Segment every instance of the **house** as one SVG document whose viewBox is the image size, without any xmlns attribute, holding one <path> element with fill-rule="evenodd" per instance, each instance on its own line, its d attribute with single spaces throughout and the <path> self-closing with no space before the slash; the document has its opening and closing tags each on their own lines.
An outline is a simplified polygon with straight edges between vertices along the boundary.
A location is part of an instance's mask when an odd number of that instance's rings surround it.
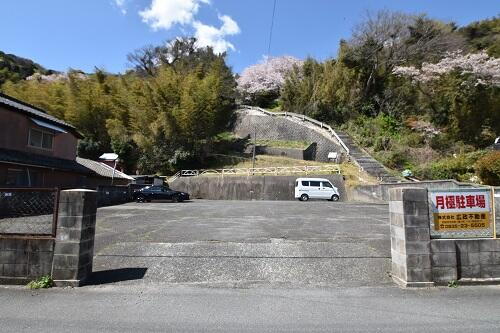
<svg viewBox="0 0 500 333">
<path fill-rule="evenodd" d="M 86 186 L 87 177 L 93 176 L 93 172 L 76 161 L 78 139 L 82 138 L 81 134 L 71 125 L 50 115 L 38 108 L 6 95 L 0 93 L 0 186 L 7 187 L 56 187 L 65 188 Z"/>
<path fill-rule="evenodd" d="M 47 187 L 70 188 L 79 187 L 96 188 L 100 185 L 128 185 L 134 179 L 103 163 L 77 157 L 77 146 L 78 140 L 84 137 L 71 125 L 48 114 L 43 110 L 9 96 L 0 93 L 0 187 Z"/>
<path fill-rule="evenodd" d="M 93 188 L 94 188 L 100 185 L 127 185 L 134 181 L 133 177 L 127 175 L 103 162 L 96 161 L 84 158 L 76 157 L 76 161 L 81 165 L 93 171 L 95 174 L 87 178 L 87 186 Z"/>
</svg>

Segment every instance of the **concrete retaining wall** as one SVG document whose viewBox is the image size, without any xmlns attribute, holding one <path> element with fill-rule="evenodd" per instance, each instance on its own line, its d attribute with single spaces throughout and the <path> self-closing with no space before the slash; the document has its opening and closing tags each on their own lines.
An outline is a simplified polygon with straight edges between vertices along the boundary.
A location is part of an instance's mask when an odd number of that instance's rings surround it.
<svg viewBox="0 0 500 333">
<path fill-rule="evenodd" d="M 313 143 L 305 149 L 293 148 L 286 148 L 263 146 L 256 146 L 256 153 L 261 154 L 275 156 L 281 156 L 295 159 L 304 160 L 315 160 L 317 144 Z"/>
<path fill-rule="evenodd" d="M 182 177 L 177 179 L 169 185 L 175 190 L 187 192 L 194 198 L 199 198 L 213 200 L 296 200 L 294 196 L 295 180 L 300 177 L 307 177 L 309 176 L 301 175 L 299 176 L 237 176 L 215 177 L 204 176 L 200 177 Z M 346 192 L 342 175 L 314 175 L 309 177 L 321 178 L 327 178 L 337 187 L 340 193 L 340 200 L 343 201 L 347 200 Z"/>
<path fill-rule="evenodd" d="M 371 202 L 376 203 L 380 203 L 389 201 L 389 193 L 391 189 L 405 187 L 435 189 L 445 189 L 478 186 L 473 184 L 461 183 L 454 180 L 436 180 L 434 181 L 408 182 L 402 183 L 383 183 L 376 185 L 360 185 L 349 189 L 348 196 L 350 201 Z"/>
<path fill-rule="evenodd" d="M 302 141 L 313 142 L 317 143 L 317 148 L 315 156 L 316 161 L 328 162 L 328 152 L 337 152 L 341 162 L 343 157 L 345 157 L 345 151 L 337 141 L 333 138 L 329 137 L 310 127 L 306 123 L 299 120 L 295 121 L 288 118 L 267 116 L 262 114 L 251 114 L 247 112 L 239 112 L 238 117 L 233 130 L 235 134 L 241 137 L 245 137 L 249 136 L 253 138 L 255 130 L 257 128 L 257 139 L 280 140 Z"/>
</svg>

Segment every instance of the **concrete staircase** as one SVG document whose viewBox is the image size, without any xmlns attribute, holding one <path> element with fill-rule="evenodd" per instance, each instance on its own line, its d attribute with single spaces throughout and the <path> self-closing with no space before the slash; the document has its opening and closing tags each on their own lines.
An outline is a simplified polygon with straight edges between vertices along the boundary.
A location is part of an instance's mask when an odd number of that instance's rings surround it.
<svg viewBox="0 0 500 333">
<path fill-rule="evenodd" d="M 403 180 L 390 174 L 384 166 L 356 144 L 348 134 L 336 130 L 338 136 L 344 143 L 349 149 L 351 160 L 354 162 L 367 173 L 372 176 L 378 178 L 382 182 L 400 182 Z"/>
</svg>

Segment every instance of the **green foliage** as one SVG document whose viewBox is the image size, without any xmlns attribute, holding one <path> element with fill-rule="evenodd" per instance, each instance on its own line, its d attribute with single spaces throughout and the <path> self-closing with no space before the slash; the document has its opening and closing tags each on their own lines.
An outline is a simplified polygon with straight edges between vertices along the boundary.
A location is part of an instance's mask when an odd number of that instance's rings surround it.
<svg viewBox="0 0 500 333">
<path fill-rule="evenodd" d="M 99 143 L 91 139 L 83 138 L 85 139 L 78 141 L 77 152 L 78 156 L 89 159 L 97 160 L 102 154 L 104 152 Z"/>
<path fill-rule="evenodd" d="M 94 73 L 86 75 L 77 71 L 69 71 L 66 76 L 51 80 L 32 80 L 15 83 L 9 82 L 3 86 L 5 93 L 47 110 L 51 114 L 74 125 L 86 138 L 79 143 L 78 150 L 79 156 L 95 159 L 103 153 L 113 151 L 118 154 L 127 172 L 134 172 L 138 166 L 140 173 L 170 173 L 181 167 L 192 168 L 202 166 L 207 155 L 213 148 L 214 137 L 228 128 L 235 108 L 236 84 L 233 74 L 225 62 L 224 55 L 216 55 L 211 48 L 195 48 L 195 39 L 182 39 L 168 43 L 164 46 L 144 48 L 128 56 L 136 69 L 123 75 L 113 75 L 96 68 Z"/>
<path fill-rule="evenodd" d="M 447 286 L 450 288 L 457 288 L 458 286 L 458 281 L 456 280 L 452 280 L 448 282 Z"/>
<path fill-rule="evenodd" d="M 478 160 L 475 166 L 478 175 L 484 184 L 495 186 L 500 186 L 500 151 L 494 151 L 487 154 Z"/>
<path fill-rule="evenodd" d="M 500 57 L 500 16 L 488 20 L 484 20 L 472 23 L 458 30 L 466 39 L 469 45 L 476 50 L 486 50 L 489 56 Z"/>
<path fill-rule="evenodd" d="M 424 179 L 455 179 L 459 181 L 470 181 L 470 178 L 475 174 L 475 162 L 485 154 L 482 150 L 477 152 L 456 155 L 456 157 L 448 157 L 426 165 L 415 168 L 414 173 L 416 177 Z"/>
<path fill-rule="evenodd" d="M 257 140 L 256 142 L 258 146 L 259 145 L 271 147 L 284 148 L 291 148 L 304 149 L 308 147 L 311 143 L 306 141 L 296 141 L 274 140 Z"/>
<path fill-rule="evenodd" d="M 40 65 L 35 63 L 31 60 L 19 57 L 12 54 L 7 54 L 1 51 L 0 52 L 0 86 L 4 83 L 8 81 L 17 82 L 26 78 L 34 74 L 34 73 L 49 74 L 53 72 L 47 70 Z"/>
<path fill-rule="evenodd" d="M 26 286 L 30 289 L 42 289 L 49 288 L 53 287 L 54 283 L 51 277 L 52 276 L 46 275 L 47 276 L 42 276 L 35 280 L 31 281 Z"/>
</svg>

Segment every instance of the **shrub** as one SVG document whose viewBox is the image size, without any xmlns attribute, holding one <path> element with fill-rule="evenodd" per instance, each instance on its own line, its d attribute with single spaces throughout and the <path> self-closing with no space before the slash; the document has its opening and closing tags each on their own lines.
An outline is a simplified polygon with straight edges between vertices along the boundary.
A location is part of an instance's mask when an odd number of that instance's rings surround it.
<svg viewBox="0 0 500 333">
<path fill-rule="evenodd" d="M 475 166 L 477 175 L 478 175 L 484 184 L 495 186 L 500 186 L 500 151 L 495 151 L 487 154 L 481 158 L 477 161 Z"/>
<path fill-rule="evenodd" d="M 421 167 L 415 169 L 415 174 L 418 178 L 425 179 L 455 179 L 461 181 L 469 181 L 475 170 L 475 166 L 474 165 L 478 159 L 484 155 L 485 152 L 479 151 L 474 153 L 462 154 L 453 157 L 445 158 L 425 166 Z"/>
<path fill-rule="evenodd" d="M 407 154 L 403 151 L 395 150 L 391 151 L 389 151 L 381 152 L 376 155 L 382 164 L 390 168 L 397 169 L 401 169 L 407 166 L 409 162 L 407 158 Z"/>
</svg>

